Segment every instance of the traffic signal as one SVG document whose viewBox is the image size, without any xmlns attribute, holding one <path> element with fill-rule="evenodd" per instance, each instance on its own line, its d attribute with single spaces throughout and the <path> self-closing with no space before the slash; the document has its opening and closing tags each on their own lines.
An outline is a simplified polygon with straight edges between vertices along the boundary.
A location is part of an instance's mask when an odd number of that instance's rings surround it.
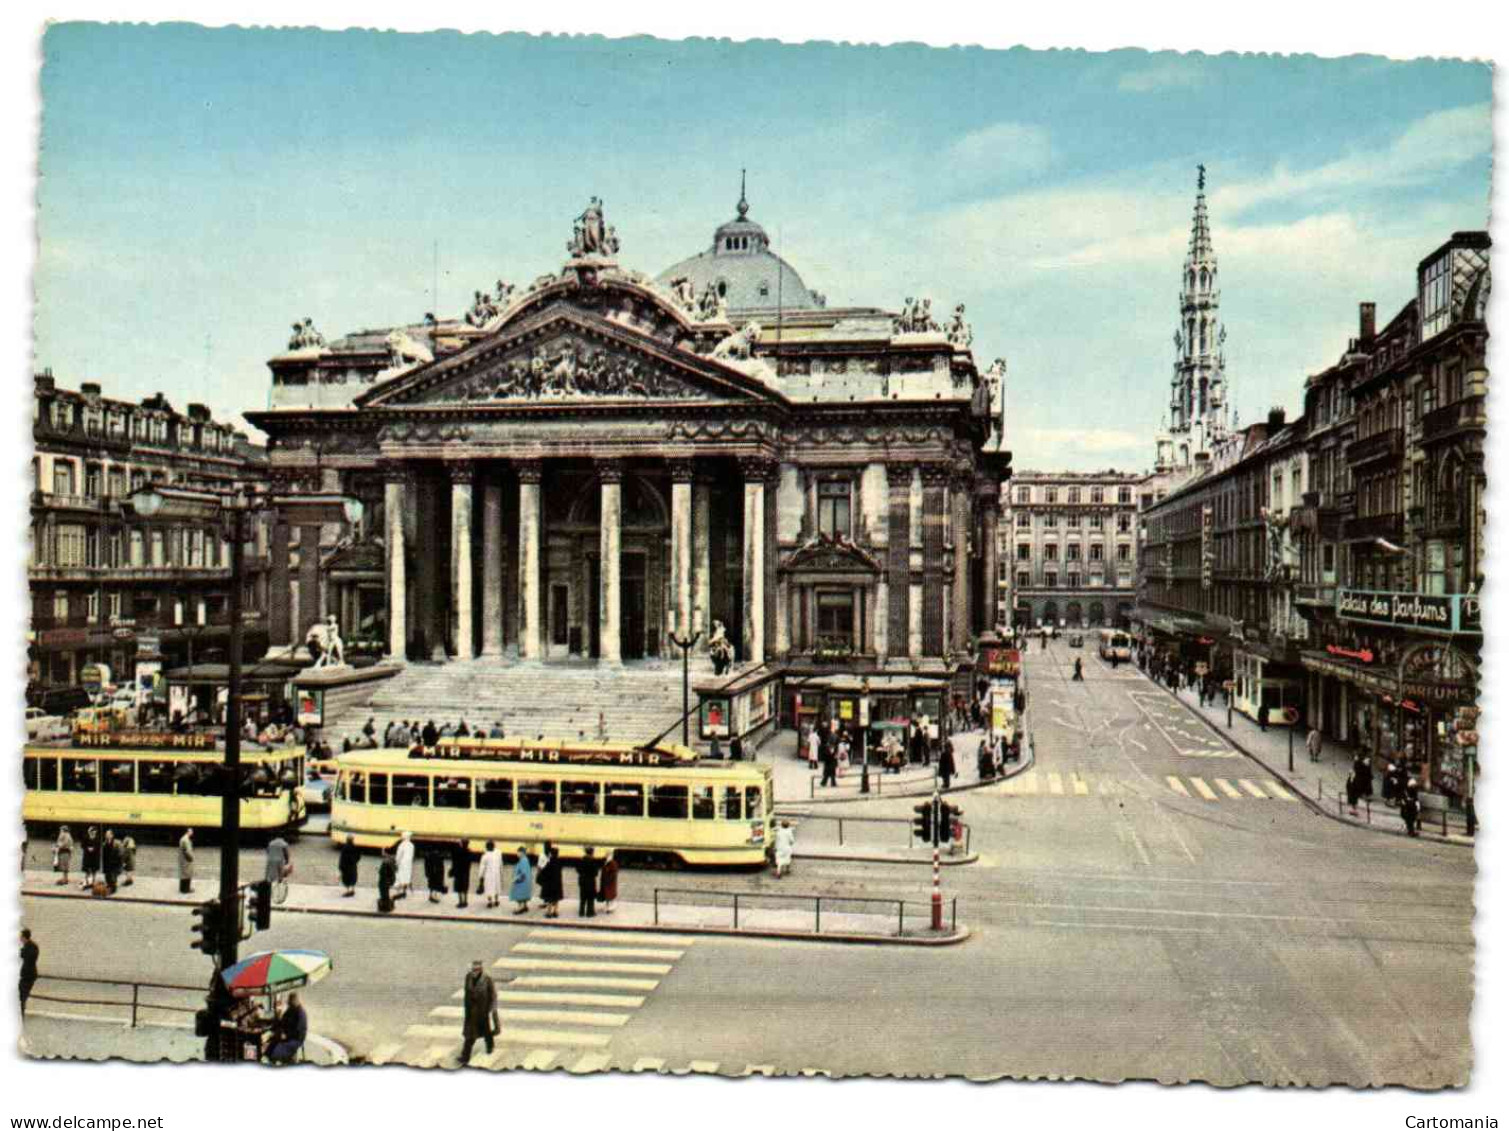
<svg viewBox="0 0 1509 1131">
<path fill-rule="evenodd" d="M 931 842 L 933 838 L 933 803 L 929 801 L 914 807 L 915 816 L 912 825 L 914 834 L 918 840 L 925 844 Z"/>
<path fill-rule="evenodd" d="M 251 918 L 254 931 L 266 930 L 270 927 L 272 908 L 272 885 L 270 881 L 264 880 L 250 885 Z"/>
<path fill-rule="evenodd" d="M 939 839 L 946 844 L 952 840 L 955 820 L 962 816 L 962 809 L 943 801 L 941 805 Z"/>
<path fill-rule="evenodd" d="M 191 910 L 195 921 L 191 928 L 191 935 L 199 936 L 191 941 L 191 949 L 197 949 L 212 957 L 218 955 L 220 950 L 221 912 L 219 899 L 212 899 L 198 905 Z"/>
</svg>

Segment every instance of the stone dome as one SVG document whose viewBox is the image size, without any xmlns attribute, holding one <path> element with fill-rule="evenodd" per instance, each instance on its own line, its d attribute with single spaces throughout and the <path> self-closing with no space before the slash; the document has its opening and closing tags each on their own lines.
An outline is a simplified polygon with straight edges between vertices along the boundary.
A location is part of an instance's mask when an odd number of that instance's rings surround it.
<svg viewBox="0 0 1509 1131">
<path fill-rule="evenodd" d="M 817 308 L 823 305 L 822 300 L 808 289 L 795 269 L 769 249 L 769 239 L 762 226 L 748 217 L 749 205 L 741 189 L 736 218 L 717 227 L 711 248 L 677 263 L 656 276 L 656 282 L 666 286 L 679 277 L 687 277 L 696 295 L 701 295 L 708 285 L 715 286 L 731 311 L 796 310 Z"/>
</svg>

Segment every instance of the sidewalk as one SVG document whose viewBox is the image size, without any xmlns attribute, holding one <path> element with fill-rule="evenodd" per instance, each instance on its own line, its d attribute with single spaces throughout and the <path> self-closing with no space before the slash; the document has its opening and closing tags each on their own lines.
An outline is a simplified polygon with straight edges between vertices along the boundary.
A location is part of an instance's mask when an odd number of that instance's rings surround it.
<svg viewBox="0 0 1509 1131">
<path fill-rule="evenodd" d="M 1171 692 L 1165 685 L 1152 684 L 1176 698 L 1236 748 L 1263 765 L 1265 769 L 1325 815 L 1347 823 L 1404 836 L 1408 834 L 1397 809 L 1382 803 L 1379 778 L 1375 773 L 1373 797 L 1360 799 L 1355 817 L 1345 804 L 1346 783 L 1354 751 L 1325 739 L 1319 761 L 1311 762 L 1304 741 L 1308 732 L 1302 728 L 1293 728 L 1293 771 L 1289 770 L 1291 727 L 1271 726 L 1266 732 L 1240 712 L 1231 711 L 1232 727 L 1227 729 L 1227 708 L 1220 700 L 1201 708 L 1194 688 Z M 1446 833 L 1442 832 L 1443 811 L 1431 810 L 1421 814 L 1420 837 L 1457 844 L 1472 844 L 1474 840 L 1465 835 L 1465 816 L 1454 812 L 1446 815 Z"/>
<path fill-rule="evenodd" d="M 138 1062 L 186 1062 L 204 1059 L 204 1039 L 194 1036 L 191 1022 L 169 1023 L 150 1022 L 131 1027 L 118 1018 L 95 1015 L 82 1011 L 87 1008 L 32 998 L 22 1024 L 19 1048 L 24 1055 L 35 1058 L 97 1061 L 117 1058 Z M 305 1062 L 319 1066 L 348 1063 L 347 1049 L 328 1038 L 310 1032 L 305 1043 Z"/>
<path fill-rule="evenodd" d="M 870 769 L 870 793 L 861 793 L 863 774 L 860 766 L 854 764 L 838 777 L 838 786 L 820 786 L 821 772 L 811 770 L 805 758 L 796 757 L 798 737 L 796 731 L 782 730 L 759 748 L 758 760 L 773 763 L 776 800 L 779 805 L 806 805 L 848 801 L 932 796 L 935 788 L 935 765 L 906 765 L 900 773 L 884 773 L 879 765 L 872 763 Z M 967 731 L 955 735 L 956 772 L 947 791 L 951 793 L 1001 781 L 1025 770 L 1032 762 L 1029 754 L 1016 763 L 1009 763 L 1001 777 L 982 783 L 978 773 L 978 748 L 985 735 L 980 731 Z"/>
<path fill-rule="evenodd" d="M 466 909 L 456 907 L 454 894 L 434 904 L 420 891 L 399 902 L 393 914 L 379 915 L 373 887 L 359 888 L 355 897 L 345 899 L 339 886 L 290 884 L 288 897 L 274 912 L 336 915 L 388 919 L 495 923 L 499 927 L 570 928 L 589 926 L 596 930 L 648 931 L 673 929 L 705 933 L 809 941 L 858 942 L 899 945 L 945 945 L 964 941 L 970 933 L 966 925 L 950 925 L 950 908 L 945 907 L 945 928 L 941 933 L 922 928 L 930 913 L 924 902 L 881 899 L 803 895 L 792 882 L 792 893 L 700 890 L 658 884 L 661 895 L 637 900 L 620 900 L 612 913 L 600 912 L 589 921 L 571 914 L 569 906 L 561 919 L 543 920 L 537 908 L 524 915 L 514 915 L 508 899 L 498 909 L 486 910 L 480 897 L 472 896 Z M 215 895 L 213 880 L 199 880 L 192 894 L 181 895 L 175 878 L 139 877 L 134 885 L 103 902 L 189 907 Z M 51 872 L 32 871 L 24 874 L 21 895 L 37 898 L 92 899 L 75 886 L 59 886 Z"/>
</svg>

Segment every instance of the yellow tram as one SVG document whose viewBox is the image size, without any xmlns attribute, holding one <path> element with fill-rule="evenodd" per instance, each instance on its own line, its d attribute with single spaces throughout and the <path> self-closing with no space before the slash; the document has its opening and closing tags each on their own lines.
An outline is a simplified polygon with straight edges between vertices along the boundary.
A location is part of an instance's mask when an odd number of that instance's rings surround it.
<svg viewBox="0 0 1509 1131">
<path fill-rule="evenodd" d="M 698 865 L 763 864 L 771 841 L 774 805 L 772 771 L 768 764 L 700 761 L 686 746 L 664 743 L 648 748 L 630 744 L 489 739 L 443 741 L 433 749 L 354 751 L 341 755 L 330 826 L 331 838 L 342 843 L 348 835 L 364 848 L 392 845 L 404 830 L 417 840 L 465 840 L 477 851 L 490 839 L 509 855 L 522 845 L 534 853 L 548 840 L 570 858 L 589 845 L 627 855 Z"/>
<path fill-rule="evenodd" d="M 211 736 L 121 732 L 76 735 L 72 746 L 27 745 L 23 752 L 23 819 L 28 825 L 97 824 L 113 827 L 219 828 L 221 815 L 220 783 L 216 770 L 222 759 Z M 304 773 L 304 752 L 296 747 L 269 751 L 243 751 L 241 758 L 241 821 L 244 831 L 288 829 L 302 824 L 307 814 L 299 789 Z"/>
</svg>

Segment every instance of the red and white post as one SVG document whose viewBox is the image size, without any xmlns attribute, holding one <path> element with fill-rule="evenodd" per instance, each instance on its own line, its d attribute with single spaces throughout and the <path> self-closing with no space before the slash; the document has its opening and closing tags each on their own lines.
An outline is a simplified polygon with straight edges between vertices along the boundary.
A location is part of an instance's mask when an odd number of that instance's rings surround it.
<svg viewBox="0 0 1509 1131">
<path fill-rule="evenodd" d="M 933 931 L 943 930 L 943 902 L 941 890 L 940 859 L 941 822 L 943 818 L 940 790 L 935 780 L 935 792 L 933 800 L 933 820 L 932 824 L 933 840 L 933 882 L 931 900 L 931 923 Z"/>
</svg>

